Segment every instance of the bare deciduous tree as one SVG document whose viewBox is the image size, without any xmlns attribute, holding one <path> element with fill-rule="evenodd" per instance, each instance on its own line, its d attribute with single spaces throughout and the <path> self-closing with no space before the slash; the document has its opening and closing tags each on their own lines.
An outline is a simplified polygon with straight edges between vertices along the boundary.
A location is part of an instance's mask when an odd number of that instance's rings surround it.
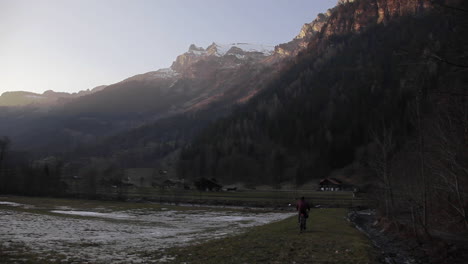
<svg viewBox="0 0 468 264">
<path fill-rule="evenodd" d="M 468 171 L 468 154 L 467 150 L 468 120 L 468 104 L 467 100 L 452 100 L 450 106 L 450 111 L 444 112 L 439 114 L 434 130 L 435 146 L 434 157 L 431 161 L 431 167 L 433 172 L 437 177 L 435 187 L 443 196 L 450 207 L 454 209 L 461 218 L 466 229 L 468 229 Z"/>
<path fill-rule="evenodd" d="M 384 190 L 385 211 L 386 217 L 392 217 L 392 213 L 394 205 L 393 192 L 391 180 L 391 155 L 394 150 L 395 146 L 393 135 L 393 128 L 387 128 L 384 124 L 381 133 L 378 133 L 374 131 L 371 131 L 371 136 L 376 147 L 374 156 L 369 163 L 378 176 Z"/>
</svg>

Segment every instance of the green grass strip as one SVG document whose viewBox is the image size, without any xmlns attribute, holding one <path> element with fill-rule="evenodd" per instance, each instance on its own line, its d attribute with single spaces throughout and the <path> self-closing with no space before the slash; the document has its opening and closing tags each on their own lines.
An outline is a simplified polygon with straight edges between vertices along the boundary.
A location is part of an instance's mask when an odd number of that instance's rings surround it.
<svg viewBox="0 0 468 264">
<path fill-rule="evenodd" d="M 167 256 L 174 258 L 171 263 L 288 263 L 373 263 L 375 258 L 374 250 L 367 237 L 354 228 L 345 218 L 347 209 L 315 209 L 311 214 L 307 222 L 308 230 L 300 234 L 297 222 L 297 217 L 292 217 L 282 221 L 258 227 L 251 228 L 247 232 L 237 235 L 210 241 L 195 245 L 170 249 L 166 251 Z"/>
</svg>

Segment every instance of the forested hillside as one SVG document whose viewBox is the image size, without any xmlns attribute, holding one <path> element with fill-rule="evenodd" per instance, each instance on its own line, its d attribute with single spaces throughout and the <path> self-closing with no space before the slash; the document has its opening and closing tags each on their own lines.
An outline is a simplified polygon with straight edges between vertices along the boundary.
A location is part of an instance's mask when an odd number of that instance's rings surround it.
<svg viewBox="0 0 468 264">
<path fill-rule="evenodd" d="M 298 56 L 268 88 L 233 115 L 216 123 L 208 129 L 190 146 L 182 154 L 181 175 L 219 177 L 245 180 L 250 179 L 272 183 L 292 179 L 302 182 L 308 179 L 324 177 L 332 170 L 346 166 L 355 160 L 356 150 L 370 142 L 370 132 L 381 130 L 382 126 L 398 128 L 398 140 L 403 141 L 414 132 L 413 115 L 414 101 L 418 92 L 436 89 L 439 72 L 448 70 L 423 55 L 435 45 L 444 46 L 448 44 L 451 33 L 445 19 L 436 15 L 428 15 L 424 17 L 402 17 L 386 25 L 374 23 L 358 35 L 352 32 L 327 36 L 324 34 L 311 43 L 308 50 Z M 341 7 L 340 12 L 355 12 L 358 2 Z M 440 42 L 432 44 L 431 38 Z M 428 78 L 423 84 L 421 78 Z"/>
<path fill-rule="evenodd" d="M 372 183 L 374 192 L 368 192 L 378 200 L 385 215 L 412 214 L 414 222 L 427 229 L 429 224 L 451 226 L 467 225 L 468 153 L 468 114 L 466 64 L 468 53 L 466 7 L 452 2 L 407 1 L 407 5 L 420 7 L 404 9 L 400 1 L 376 1 L 400 7 L 400 12 L 386 17 L 372 7 L 373 1 L 362 1 L 342 4 L 332 13 L 329 21 L 309 45 L 266 89 L 231 116 L 218 121 L 205 130 L 182 151 L 178 168 L 181 178 L 207 177 L 229 182 L 243 181 L 281 185 L 286 182 L 300 184 L 326 177 L 336 170 L 341 169 L 341 177 L 360 186 Z"/>
</svg>

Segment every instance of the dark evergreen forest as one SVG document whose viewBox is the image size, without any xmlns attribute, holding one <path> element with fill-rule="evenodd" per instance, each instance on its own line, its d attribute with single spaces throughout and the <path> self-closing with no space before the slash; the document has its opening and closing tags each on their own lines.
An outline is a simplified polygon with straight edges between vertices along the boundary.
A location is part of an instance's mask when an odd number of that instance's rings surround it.
<svg viewBox="0 0 468 264">
<path fill-rule="evenodd" d="M 229 182 L 244 181 L 260 184 L 303 183 L 323 178 L 340 169 L 343 178 L 364 188 L 370 183 L 373 187 L 366 192 L 378 201 L 384 215 L 389 217 L 405 215 L 412 220 L 414 229 L 431 225 L 457 226 L 462 224 L 467 228 L 468 151 L 467 50 L 467 28 L 466 9 L 437 4 L 434 11 L 426 15 L 402 17 L 385 24 L 372 24 L 361 33 L 327 36 L 323 34 L 310 44 L 308 49 L 284 67 L 282 74 L 271 82 L 265 90 L 231 115 L 216 122 L 200 133 L 196 139 L 182 150 L 178 168 L 180 177 L 185 178 L 207 177 Z"/>
<path fill-rule="evenodd" d="M 315 178 L 326 177 L 331 170 L 341 168 L 353 162 L 358 157 L 356 151 L 371 142 L 371 131 L 378 133 L 384 128 L 394 127 L 395 138 L 399 146 L 416 133 L 413 117 L 416 98 L 420 96 L 426 109 L 435 101 L 430 101 L 427 95 L 438 91 L 441 76 L 452 69 L 425 56 L 436 46 L 444 54 L 453 37 L 450 29 L 451 25 L 436 15 L 422 18 L 403 18 L 389 25 L 376 25 L 359 35 L 352 34 L 321 39 L 319 45 L 313 45 L 290 64 L 280 77 L 272 81 L 270 86 L 261 94 L 239 109 L 231 116 L 218 121 L 207 129 L 189 146 L 184 149 L 181 159 L 180 170 L 182 176 L 198 176 L 221 177 L 234 180 L 238 179 L 272 183 L 295 179 L 299 183 Z"/>
</svg>

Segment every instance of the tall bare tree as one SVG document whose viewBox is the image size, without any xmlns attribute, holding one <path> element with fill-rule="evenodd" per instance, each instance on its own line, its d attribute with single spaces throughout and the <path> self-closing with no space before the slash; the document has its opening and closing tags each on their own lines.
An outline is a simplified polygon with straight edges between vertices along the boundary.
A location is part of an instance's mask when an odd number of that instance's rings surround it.
<svg viewBox="0 0 468 264">
<path fill-rule="evenodd" d="M 434 157 L 431 161 L 431 169 L 436 176 L 436 182 L 435 187 L 442 196 L 441 198 L 457 213 L 467 230 L 468 230 L 468 143 L 468 102 L 466 99 L 450 100 L 449 110 L 439 114 L 434 130 L 434 139 L 435 145 L 434 150 Z"/>
<path fill-rule="evenodd" d="M 391 180 L 391 155 L 394 150 L 395 146 L 393 135 L 393 128 L 387 128 L 384 124 L 380 133 L 371 130 L 371 136 L 375 145 L 375 156 L 371 159 L 370 164 L 373 169 L 376 173 L 382 185 L 384 191 L 385 211 L 386 216 L 390 218 L 392 217 L 393 209 L 394 205 L 393 192 Z"/>
</svg>

